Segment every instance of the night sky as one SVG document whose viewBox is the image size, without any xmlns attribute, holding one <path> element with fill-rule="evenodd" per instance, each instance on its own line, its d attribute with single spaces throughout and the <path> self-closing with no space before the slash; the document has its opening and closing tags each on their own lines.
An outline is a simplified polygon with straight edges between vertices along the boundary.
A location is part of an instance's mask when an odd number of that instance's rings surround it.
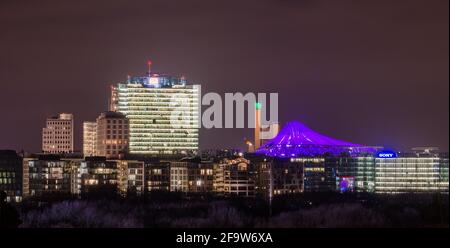
<svg viewBox="0 0 450 248">
<path fill-rule="evenodd" d="M 192 83 L 201 84 L 203 92 L 279 92 L 280 121 L 299 120 L 317 131 L 335 138 L 362 144 L 383 146 L 398 149 L 408 149 L 414 146 L 438 146 L 447 152 L 449 144 L 449 4 L 447 0 L 373 1 L 232 0 L 224 1 L 199 0 L 183 1 L 166 0 L 154 1 L 68 1 L 52 0 L 28 1 L 0 0 L 0 149 L 41 151 L 41 131 L 47 117 L 60 112 L 72 112 L 76 120 L 76 149 L 81 151 L 82 121 L 93 120 L 108 107 L 109 85 L 125 80 L 127 74 L 140 75 L 145 74 L 147 58 L 153 60 L 153 71 L 185 76 Z M 244 147 L 244 137 L 252 138 L 252 129 L 201 130 L 200 147 Z"/>
</svg>

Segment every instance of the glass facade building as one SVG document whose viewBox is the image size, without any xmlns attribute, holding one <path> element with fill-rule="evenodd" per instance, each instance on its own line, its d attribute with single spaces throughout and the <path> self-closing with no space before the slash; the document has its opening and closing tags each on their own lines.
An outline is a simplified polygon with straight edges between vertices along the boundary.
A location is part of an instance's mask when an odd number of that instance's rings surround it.
<svg viewBox="0 0 450 248">
<path fill-rule="evenodd" d="M 392 157 L 375 157 L 375 193 L 409 193 L 413 192 L 417 193 L 424 192 L 448 192 L 449 183 L 448 178 L 448 156 L 440 155 L 436 153 L 420 153 L 402 154 L 398 153 Z"/>
<path fill-rule="evenodd" d="M 348 157 L 327 157 L 325 162 L 331 166 L 335 166 L 336 170 L 336 182 L 337 190 L 341 192 L 374 192 L 375 184 L 375 158 L 372 156 L 366 155 L 368 156 Z"/>
<path fill-rule="evenodd" d="M 326 162 L 325 158 L 318 157 L 316 158 L 290 158 L 291 162 L 303 164 L 304 190 L 306 192 L 315 192 L 334 191 L 336 188 L 336 167 L 332 164 Z"/>
<path fill-rule="evenodd" d="M 199 123 L 200 85 L 186 85 L 186 79 L 154 74 L 150 74 L 147 76 L 129 78 L 127 82 L 118 84 L 117 87 L 113 87 L 112 93 L 115 100 L 111 102 L 116 104 L 110 108 L 118 111 L 124 113 L 129 120 L 129 152 L 132 154 L 182 154 L 186 153 L 197 152 L 199 135 L 198 132 Z"/>
<path fill-rule="evenodd" d="M 449 181 L 449 162 L 448 153 L 441 153 L 439 157 L 439 171 L 440 173 L 439 177 L 441 181 L 441 183 L 444 188 L 444 190 L 443 191 L 448 193 Z"/>
</svg>

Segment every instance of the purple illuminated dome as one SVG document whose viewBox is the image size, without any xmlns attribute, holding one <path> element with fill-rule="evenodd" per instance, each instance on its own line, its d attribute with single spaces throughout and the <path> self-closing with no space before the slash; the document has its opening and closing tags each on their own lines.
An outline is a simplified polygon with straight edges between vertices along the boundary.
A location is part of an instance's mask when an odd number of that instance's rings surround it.
<svg viewBox="0 0 450 248">
<path fill-rule="evenodd" d="M 277 136 L 259 148 L 256 153 L 274 157 L 294 157 L 315 156 L 319 156 L 327 154 L 334 155 L 339 155 L 343 153 L 347 153 L 352 156 L 364 153 L 374 154 L 379 148 L 360 145 L 334 139 L 318 133 L 312 130 L 300 122 L 293 121 L 286 124 L 284 128 L 279 132 Z"/>
</svg>

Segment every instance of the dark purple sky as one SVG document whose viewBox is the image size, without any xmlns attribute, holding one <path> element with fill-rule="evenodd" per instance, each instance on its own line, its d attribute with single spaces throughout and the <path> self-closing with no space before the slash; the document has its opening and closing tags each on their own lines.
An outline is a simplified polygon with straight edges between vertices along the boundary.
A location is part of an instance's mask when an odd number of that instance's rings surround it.
<svg viewBox="0 0 450 248">
<path fill-rule="evenodd" d="M 124 80 L 127 74 L 135 75 L 145 73 L 147 59 L 154 61 L 154 70 L 185 76 L 191 82 L 201 84 L 203 91 L 228 92 L 278 92 L 280 99 L 280 121 L 299 120 L 317 131 L 336 138 L 358 143 L 404 149 L 414 146 L 433 145 L 448 151 L 449 137 L 449 4 L 447 0 L 373 1 L 232 0 L 226 1 L 197 0 L 187 1 L 162 0 L 158 1 L 109 1 L 67 1 L 53 0 L 27 1 L 1 0 L 0 5 L 0 149 L 9 148 L 37 151 L 41 149 L 41 131 L 46 117 L 59 112 L 72 112 L 76 119 L 76 148 L 81 150 L 81 123 L 85 120 L 94 120 L 107 106 L 109 85 Z M 217 130 L 202 130 L 200 139 L 201 147 L 242 147 L 244 137 L 252 137 L 252 131 L 248 129 Z"/>
</svg>

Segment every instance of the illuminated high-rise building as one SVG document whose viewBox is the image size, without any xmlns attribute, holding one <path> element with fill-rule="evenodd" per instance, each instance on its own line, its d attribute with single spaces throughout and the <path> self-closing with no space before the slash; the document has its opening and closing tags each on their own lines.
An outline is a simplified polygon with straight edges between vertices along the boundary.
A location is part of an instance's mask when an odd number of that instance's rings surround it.
<svg viewBox="0 0 450 248">
<path fill-rule="evenodd" d="M 149 71 L 146 76 L 138 77 L 128 77 L 127 81 L 123 82 L 112 88 L 111 104 L 110 109 L 114 109 L 126 115 L 129 120 L 129 152 L 132 154 L 180 154 L 197 152 L 199 140 L 198 128 L 199 124 L 200 85 L 187 85 L 184 77 L 175 77 L 153 73 Z"/>
<path fill-rule="evenodd" d="M 45 153 L 69 153 L 73 152 L 74 148 L 73 123 L 73 115 L 68 113 L 62 113 L 57 116 L 47 118 L 46 123 L 46 127 L 42 131 L 42 151 Z"/>
<path fill-rule="evenodd" d="M 84 156 L 94 156 L 96 152 L 96 135 L 97 123 L 95 122 L 83 122 L 83 152 Z"/>
<path fill-rule="evenodd" d="M 95 156 L 104 156 L 108 158 L 118 158 L 122 155 L 126 153 L 128 150 L 129 122 L 123 113 L 108 111 L 103 113 L 97 118 L 96 127 L 96 137 Z"/>
</svg>

